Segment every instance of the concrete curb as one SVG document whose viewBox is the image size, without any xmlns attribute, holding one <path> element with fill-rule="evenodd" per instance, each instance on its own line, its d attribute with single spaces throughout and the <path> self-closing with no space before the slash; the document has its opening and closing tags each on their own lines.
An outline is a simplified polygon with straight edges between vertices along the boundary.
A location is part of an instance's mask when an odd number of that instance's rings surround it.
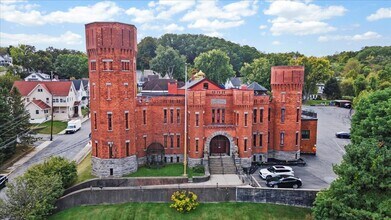
<svg viewBox="0 0 391 220">
<path fill-rule="evenodd" d="M 17 161 L 11 166 L 7 169 L 10 169 L 10 172 L 5 175 L 8 176 L 13 173 L 16 169 L 25 163 L 29 160 L 39 152 L 45 148 L 53 142 L 54 141 L 45 141 L 34 149 L 33 151 L 26 155 L 24 157 Z"/>
<path fill-rule="evenodd" d="M 91 152 L 92 148 L 90 143 L 87 143 L 83 149 L 73 158 L 73 162 L 74 161 L 78 164 L 80 164 L 87 156 L 90 152 Z"/>
</svg>

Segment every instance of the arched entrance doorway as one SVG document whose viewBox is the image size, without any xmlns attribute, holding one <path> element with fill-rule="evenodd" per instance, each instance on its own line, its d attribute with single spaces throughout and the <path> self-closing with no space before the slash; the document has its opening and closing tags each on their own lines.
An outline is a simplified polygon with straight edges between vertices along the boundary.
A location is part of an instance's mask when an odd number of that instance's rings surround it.
<svg viewBox="0 0 391 220">
<path fill-rule="evenodd" d="M 211 156 L 226 155 L 230 156 L 230 143 L 229 139 L 225 136 L 221 135 L 216 135 L 218 136 L 213 137 L 210 142 L 210 154 Z"/>
<path fill-rule="evenodd" d="M 148 167 L 153 168 L 159 168 L 163 166 L 164 166 L 165 149 L 164 148 L 162 144 L 156 142 L 149 145 L 146 152 L 146 163 Z"/>
</svg>

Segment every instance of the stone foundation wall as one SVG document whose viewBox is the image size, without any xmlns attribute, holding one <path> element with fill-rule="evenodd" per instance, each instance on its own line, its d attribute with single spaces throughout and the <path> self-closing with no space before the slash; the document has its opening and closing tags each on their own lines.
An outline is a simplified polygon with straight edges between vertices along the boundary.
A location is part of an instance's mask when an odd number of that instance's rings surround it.
<svg viewBox="0 0 391 220">
<path fill-rule="evenodd" d="M 183 163 L 183 154 L 165 154 L 166 162 L 167 164 L 174 163 Z M 171 160 L 172 157 L 172 162 Z"/>
<path fill-rule="evenodd" d="M 201 158 L 188 158 L 187 163 L 188 161 L 188 166 L 190 167 L 194 167 L 198 165 L 201 165 L 203 161 L 203 159 Z"/>
<path fill-rule="evenodd" d="M 281 160 L 285 160 L 290 161 L 296 160 L 300 158 L 300 151 L 275 151 L 273 154 L 275 159 Z"/>
<path fill-rule="evenodd" d="M 110 173 L 112 169 L 112 176 L 116 177 L 120 177 L 127 174 L 131 173 L 136 172 L 138 168 L 138 164 L 137 159 L 135 155 L 132 156 L 124 158 L 112 159 L 103 159 L 92 156 L 92 174 L 98 177 L 107 177 L 111 176 Z"/>
<path fill-rule="evenodd" d="M 241 165 L 243 168 L 247 168 L 251 166 L 251 159 L 253 158 L 249 157 L 251 158 L 241 158 L 240 157 Z"/>
<path fill-rule="evenodd" d="M 252 162 L 267 162 L 268 156 L 267 154 L 253 154 L 251 158 L 251 160 Z M 254 160 L 254 155 L 255 157 L 255 161 Z"/>
</svg>

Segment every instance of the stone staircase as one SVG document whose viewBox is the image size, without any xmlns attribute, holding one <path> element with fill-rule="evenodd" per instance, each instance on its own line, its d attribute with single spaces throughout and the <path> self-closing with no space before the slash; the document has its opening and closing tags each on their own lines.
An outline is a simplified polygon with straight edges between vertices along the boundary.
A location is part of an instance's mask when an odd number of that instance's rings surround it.
<svg viewBox="0 0 391 220">
<path fill-rule="evenodd" d="M 210 156 L 209 159 L 209 166 L 211 175 L 216 174 L 236 174 L 236 169 L 233 158 L 229 156 L 222 157 L 216 156 Z"/>
</svg>

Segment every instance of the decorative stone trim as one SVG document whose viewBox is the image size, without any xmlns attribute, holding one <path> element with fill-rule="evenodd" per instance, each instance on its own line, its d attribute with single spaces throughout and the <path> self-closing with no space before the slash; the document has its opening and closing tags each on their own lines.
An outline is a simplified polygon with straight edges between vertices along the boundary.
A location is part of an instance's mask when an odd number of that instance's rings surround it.
<svg viewBox="0 0 391 220">
<path fill-rule="evenodd" d="M 125 158 L 115 159 L 103 159 L 92 156 L 92 174 L 98 177 L 109 177 L 110 175 L 110 171 L 112 168 L 113 172 L 113 177 L 120 177 L 127 174 L 136 172 L 138 168 L 137 159 L 135 155 L 133 155 Z"/>
<path fill-rule="evenodd" d="M 233 137 L 228 133 L 224 131 L 217 131 L 212 134 L 206 139 L 204 147 L 204 151 L 209 155 L 210 149 L 210 143 L 212 139 L 216 136 L 222 135 L 223 136 L 227 137 L 230 143 L 230 147 L 229 152 L 230 152 L 230 156 L 234 153 L 234 149 L 235 143 Z"/>
</svg>

